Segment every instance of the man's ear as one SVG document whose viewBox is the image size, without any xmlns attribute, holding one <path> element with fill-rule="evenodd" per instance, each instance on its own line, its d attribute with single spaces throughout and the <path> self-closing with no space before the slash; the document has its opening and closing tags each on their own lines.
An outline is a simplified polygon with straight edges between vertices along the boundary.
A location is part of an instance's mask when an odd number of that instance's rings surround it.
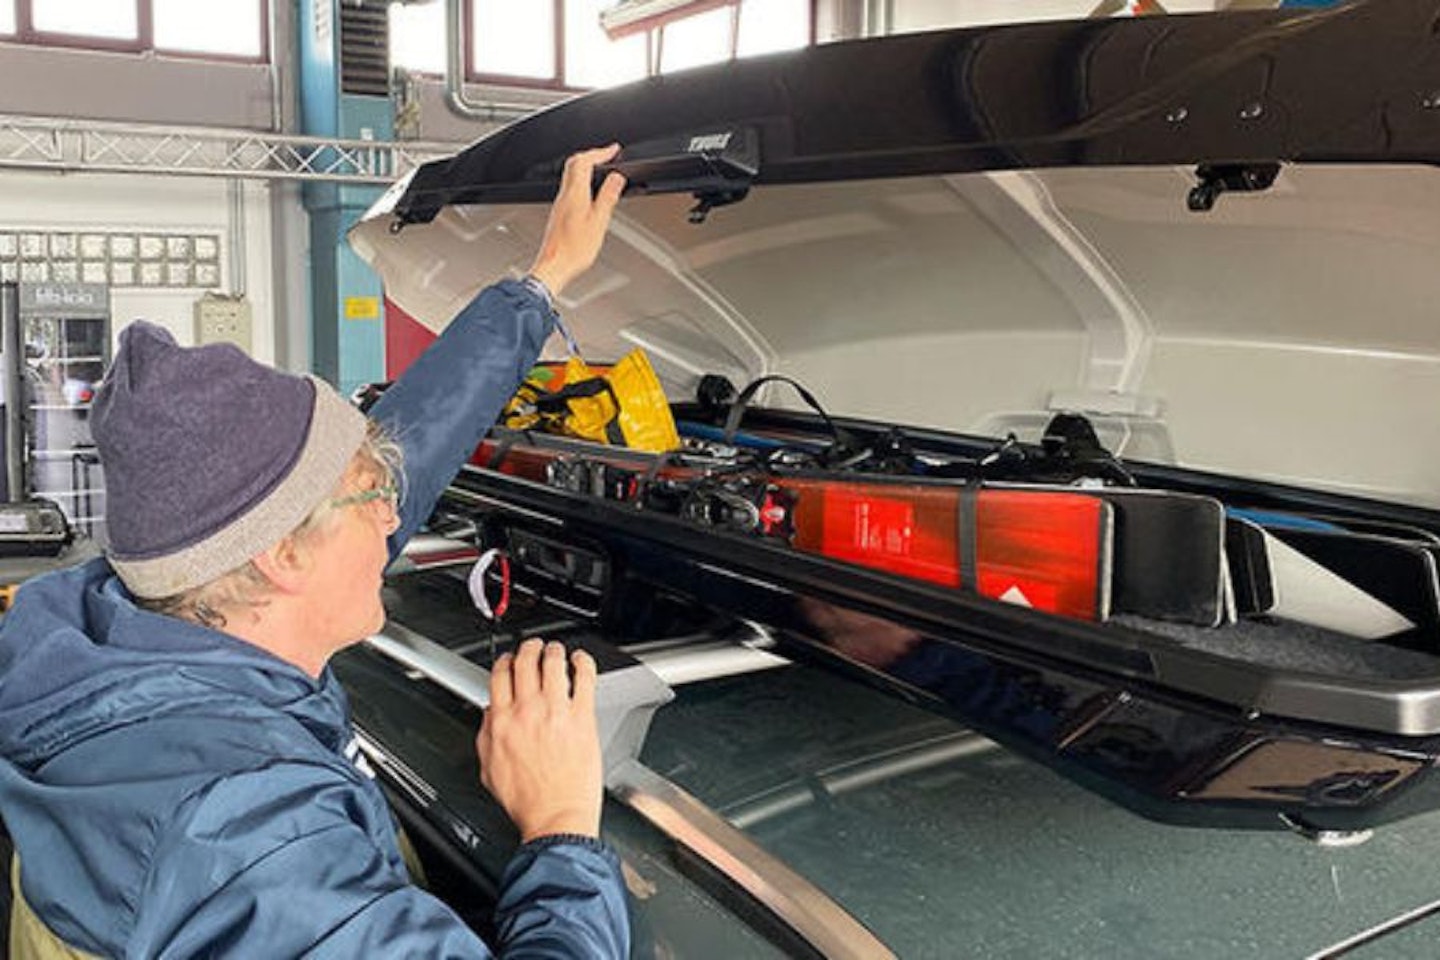
<svg viewBox="0 0 1440 960">
<path fill-rule="evenodd" d="M 252 562 L 278 592 L 292 594 L 299 593 L 304 589 L 313 570 L 311 553 L 294 536 L 286 536 L 277 543 L 253 558 Z"/>
</svg>

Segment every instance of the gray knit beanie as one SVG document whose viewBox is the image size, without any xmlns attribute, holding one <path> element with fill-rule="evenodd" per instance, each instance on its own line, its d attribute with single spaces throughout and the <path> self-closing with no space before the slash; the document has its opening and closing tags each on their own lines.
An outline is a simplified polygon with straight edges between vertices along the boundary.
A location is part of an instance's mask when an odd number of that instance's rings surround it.
<svg viewBox="0 0 1440 960">
<path fill-rule="evenodd" d="M 122 330 L 118 353 L 92 404 L 91 426 L 105 474 L 110 562 L 129 590 L 140 598 L 164 598 L 204 584 L 250 560 L 291 532 L 336 486 L 366 434 L 366 419 L 322 380 L 284 373 L 254 361 L 229 343 L 182 349 L 164 328 L 139 320 Z"/>
</svg>

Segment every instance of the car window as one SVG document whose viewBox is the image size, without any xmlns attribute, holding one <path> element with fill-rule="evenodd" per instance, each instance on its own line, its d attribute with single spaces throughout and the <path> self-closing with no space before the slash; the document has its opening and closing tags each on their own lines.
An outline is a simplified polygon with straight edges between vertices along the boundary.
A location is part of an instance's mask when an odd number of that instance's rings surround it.
<svg viewBox="0 0 1440 960">
<path fill-rule="evenodd" d="M 1440 895 L 1440 815 L 1432 814 L 1381 827 L 1364 844 L 1328 848 L 1289 832 L 1187 828 L 1147 820 L 947 720 L 814 668 L 795 666 L 762 675 L 687 686 L 656 717 L 642 760 L 694 793 L 845 905 L 902 956 L 1185 958 L 1304 956 Z"/>
</svg>

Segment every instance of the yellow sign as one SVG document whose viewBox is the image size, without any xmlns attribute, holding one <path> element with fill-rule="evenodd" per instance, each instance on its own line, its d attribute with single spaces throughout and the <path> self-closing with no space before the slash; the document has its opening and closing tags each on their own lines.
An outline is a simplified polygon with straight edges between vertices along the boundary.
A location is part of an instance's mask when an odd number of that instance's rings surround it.
<svg viewBox="0 0 1440 960">
<path fill-rule="evenodd" d="M 380 318 L 380 297 L 345 297 L 344 302 L 344 315 L 347 320 L 366 320 Z"/>
</svg>

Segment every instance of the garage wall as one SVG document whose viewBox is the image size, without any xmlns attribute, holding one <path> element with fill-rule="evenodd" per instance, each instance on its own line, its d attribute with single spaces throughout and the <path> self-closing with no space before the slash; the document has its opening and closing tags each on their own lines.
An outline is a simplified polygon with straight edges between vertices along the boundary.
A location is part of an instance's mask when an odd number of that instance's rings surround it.
<svg viewBox="0 0 1440 960">
<path fill-rule="evenodd" d="M 55 174 L 6 171 L 0 178 L 0 230 L 146 231 L 155 233 L 206 232 L 220 235 L 221 291 L 231 290 L 229 211 L 225 180 L 210 178 L 167 178 L 104 174 Z M 277 361 L 277 335 L 275 283 L 270 258 L 272 231 L 269 187 L 249 182 L 244 186 L 245 208 L 244 270 L 253 314 L 253 356 L 268 363 Z M 200 288 L 161 288 L 113 287 L 111 300 L 114 333 L 138 317 L 164 325 L 183 344 L 193 343 L 192 304 L 205 292 Z"/>
<path fill-rule="evenodd" d="M 231 63 L 68 49 L 43 48 L 17 44 L 0 44 L 0 113 L 40 116 L 61 116 L 170 124 L 266 129 L 272 124 L 270 69 L 266 65 Z"/>
<path fill-rule="evenodd" d="M 0 42 L 0 113 L 50 117 L 68 117 L 161 124 L 273 130 L 293 130 L 296 113 L 293 78 L 271 65 L 293 63 L 296 4 L 288 0 L 270 0 L 269 40 L 272 63 L 251 63 L 150 54 L 125 53 Z"/>
</svg>

